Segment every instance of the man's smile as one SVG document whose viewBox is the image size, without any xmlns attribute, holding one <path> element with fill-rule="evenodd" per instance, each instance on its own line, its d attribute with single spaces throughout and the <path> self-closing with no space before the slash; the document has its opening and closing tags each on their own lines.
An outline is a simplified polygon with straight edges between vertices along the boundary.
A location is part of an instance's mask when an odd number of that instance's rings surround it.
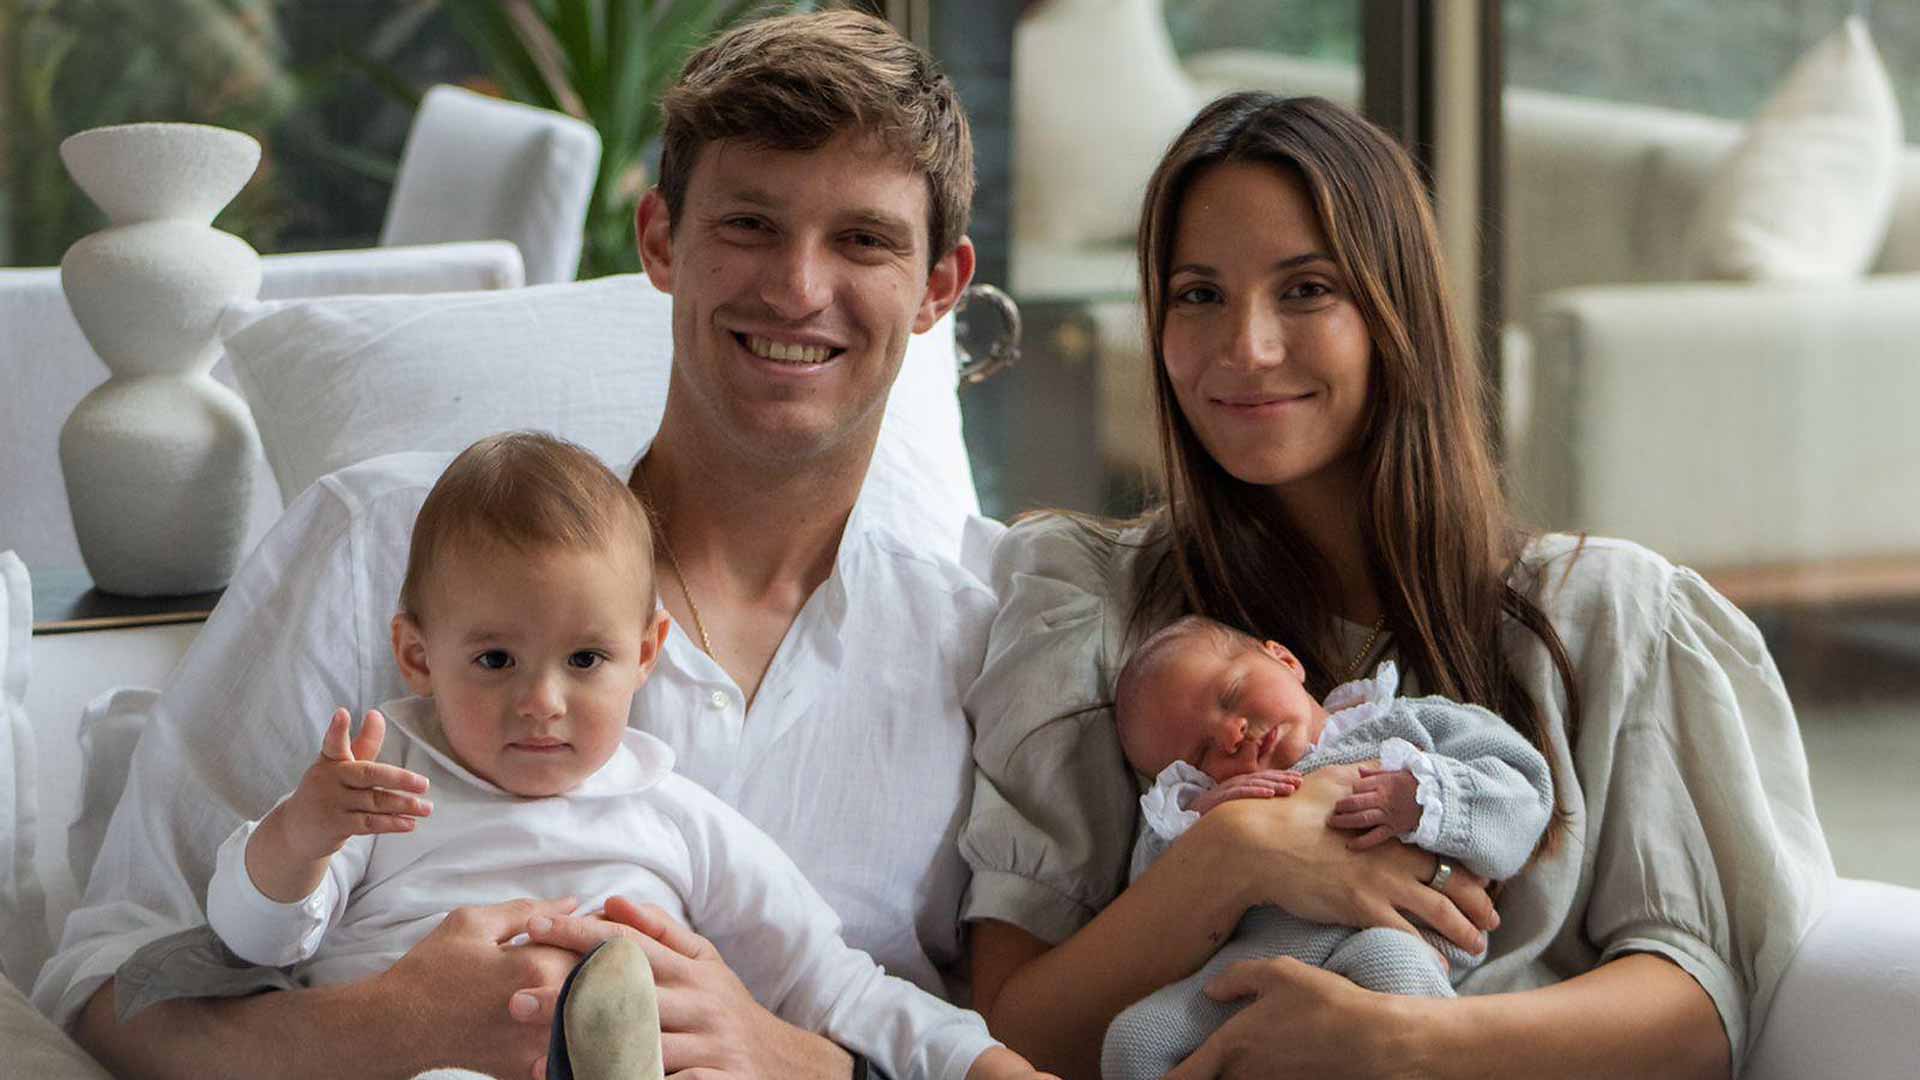
<svg viewBox="0 0 1920 1080">
<path fill-rule="evenodd" d="M 845 349 L 825 344 L 776 339 L 754 334 L 734 332 L 733 338 L 756 357 L 780 363 L 807 366 L 822 364 L 843 354 Z"/>
</svg>

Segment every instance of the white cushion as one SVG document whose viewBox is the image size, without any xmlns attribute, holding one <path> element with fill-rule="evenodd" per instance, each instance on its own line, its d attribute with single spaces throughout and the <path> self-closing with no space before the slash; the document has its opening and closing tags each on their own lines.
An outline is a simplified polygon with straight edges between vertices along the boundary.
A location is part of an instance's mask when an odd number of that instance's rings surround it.
<svg viewBox="0 0 1920 1080">
<path fill-rule="evenodd" d="M 21 985 L 28 986 L 45 957 L 43 893 L 35 870 L 35 837 L 37 829 L 36 770 L 33 733 L 25 707 L 32 619 L 32 599 L 26 566 L 12 551 L 0 552 L 0 926 L 7 930 L 0 938 L 0 973 Z"/>
<path fill-rule="evenodd" d="M 133 710 L 157 695 L 153 690 L 111 689 L 119 684 L 163 685 L 197 636 L 202 624 L 190 622 L 39 635 L 33 639 L 33 673 L 27 706 L 34 723 L 36 785 L 40 819 L 34 854 L 46 907 L 44 944 L 57 943 L 61 927 L 75 906 L 121 792 L 145 715 Z M 277 507 L 278 499 L 263 460 L 261 478 Z"/>
<path fill-rule="evenodd" d="M 509 241 L 484 241 L 432 243 L 415 246 L 290 253 L 262 257 L 263 278 L 258 300 L 274 300 L 351 294 L 416 293 L 520 288 L 528 282 L 519 248 Z"/>
<path fill-rule="evenodd" d="M 1913 1021 L 1920 1016 L 1920 925 L 1913 916 L 1920 908 L 1920 891 L 1879 882 L 1842 879 L 1835 883 L 1828 912 L 1811 928 L 1781 978 L 1768 1013 L 1753 1042 L 1742 1074 L 1743 1080 L 1799 1080 L 1810 1077 L 1846 1077 L 1855 1080 L 1895 1080 L 1913 1077 L 1920 1058 L 1920 1036 Z"/>
<path fill-rule="evenodd" d="M 517 428 L 545 429 L 577 442 L 619 469 L 652 439 L 663 410 L 671 358 L 670 299 L 639 274 L 501 292 L 330 298 L 249 304 L 230 310 L 224 333 L 238 384 L 253 410 L 268 460 L 286 502 L 327 472 L 388 453 L 409 450 L 454 452 L 487 434 Z M 964 520 L 979 510 L 961 432 L 951 316 L 925 334 L 914 336 L 889 401 L 866 495 L 892 520 L 957 558 Z"/>
<path fill-rule="evenodd" d="M 1866 271 L 1885 237 L 1898 185 L 1902 134 L 1898 106 L 1886 73 L 1861 18 L 1854 16 L 1802 58 L 1755 117 L 1741 141 L 1720 165 L 1707 189 L 1695 223 L 1695 265 L 1700 275 L 1721 278 L 1792 280 L 1854 276 Z"/>
<path fill-rule="evenodd" d="M 79 719 L 78 740 L 83 767 L 78 810 L 67 831 L 67 858 L 77 892 L 84 892 L 114 810 L 124 793 L 133 755 L 147 720 L 153 714 L 161 693 L 156 689 L 129 687 L 108 691 L 90 702 Z"/>
</svg>

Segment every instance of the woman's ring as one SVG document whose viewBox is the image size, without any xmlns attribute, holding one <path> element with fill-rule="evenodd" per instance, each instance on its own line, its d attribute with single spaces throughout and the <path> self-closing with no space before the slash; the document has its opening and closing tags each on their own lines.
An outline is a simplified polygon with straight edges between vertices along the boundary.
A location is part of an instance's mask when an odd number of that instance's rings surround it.
<svg viewBox="0 0 1920 1080">
<path fill-rule="evenodd" d="M 1453 865 L 1445 859 L 1438 859 L 1435 871 L 1426 884 L 1431 888 L 1443 892 L 1454 871 Z"/>
</svg>

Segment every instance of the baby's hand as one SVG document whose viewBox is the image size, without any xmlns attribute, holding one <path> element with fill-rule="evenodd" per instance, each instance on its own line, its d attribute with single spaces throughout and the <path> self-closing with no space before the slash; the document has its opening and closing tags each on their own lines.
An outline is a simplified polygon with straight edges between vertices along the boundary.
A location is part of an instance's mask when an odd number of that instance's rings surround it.
<svg viewBox="0 0 1920 1080">
<path fill-rule="evenodd" d="M 1353 786 L 1349 795 L 1336 803 L 1328 823 L 1333 828 L 1369 830 L 1348 842 L 1351 850 L 1365 850 L 1418 828 L 1422 811 L 1417 799 L 1418 779 L 1408 772 L 1383 770 L 1376 767 L 1361 767 L 1361 778 Z"/>
<path fill-rule="evenodd" d="M 1301 785 L 1302 777 L 1298 772 L 1275 770 L 1262 770 L 1233 777 L 1198 795 L 1190 809 L 1201 815 L 1226 802 L 1244 798 L 1267 798 L 1291 795 Z"/>
<path fill-rule="evenodd" d="M 368 710 L 360 735 L 350 741 L 351 713 L 340 707 L 332 716 L 319 758 L 307 771 L 295 791 L 268 816 L 281 818 L 275 825 L 289 853 L 305 860 L 326 859 L 339 850 L 350 836 L 412 831 L 418 818 L 431 814 L 431 803 L 422 797 L 430 785 L 426 777 L 399 767 L 375 761 L 384 739 L 385 719 L 378 710 Z"/>
</svg>

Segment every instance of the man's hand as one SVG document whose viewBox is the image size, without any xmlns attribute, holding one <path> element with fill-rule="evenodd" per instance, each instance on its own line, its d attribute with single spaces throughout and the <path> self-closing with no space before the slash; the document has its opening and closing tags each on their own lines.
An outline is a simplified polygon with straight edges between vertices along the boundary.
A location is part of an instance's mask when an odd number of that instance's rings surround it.
<svg viewBox="0 0 1920 1080">
<path fill-rule="evenodd" d="M 425 777 L 405 769 L 375 761 L 384 740 L 385 719 L 378 710 L 368 710 L 360 736 L 350 740 L 351 713 L 338 707 L 331 718 L 318 760 L 307 770 L 295 791 L 268 814 L 249 840 L 245 855 L 246 870 L 255 887 L 269 898 L 282 903 L 298 902 L 312 893 L 325 875 L 326 863 L 352 836 L 413 831 L 417 819 L 430 815 L 432 804 L 424 798 L 430 783 Z"/>
<path fill-rule="evenodd" d="M 1351 850 L 1365 850 L 1413 831 L 1419 826 L 1422 810 L 1417 798 L 1418 779 L 1405 770 L 1390 771 L 1362 766 L 1359 780 L 1354 783 L 1350 794 L 1336 803 L 1327 824 L 1335 829 L 1368 830 L 1348 842 Z"/>
<path fill-rule="evenodd" d="M 711 1070 L 700 1075 L 748 1080 L 764 1076 L 845 1078 L 851 1070 L 851 1055 L 822 1037 L 794 1028 L 760 1006 L 710 943 L 654 905 L 641 906 L 618 897 L 609 900 L 601 917 L 533 918 L 527 927 L 532 942 L 582 954 L 617 935 L 636 939 L 648 955 L 659 997 L 664 1067 L 669 1075 L 692 1069 Z M 521 1020 L 552 1019 L 558 985 L 515 996 L 514 1015 Z"/>
<path fill-rule="evenodd" d="M 1195 799 L 1191 809 L 1202 815 L 1225 802 L 1245 798 L 1261 798 L 1284 797 L 1299 789 L 1303 777 L 1299 772 L 1276 770 L 1261 770 L 1233 777 L 1204 792 Z"/>
<path fill-rule="evenodd" d="M 574 951 L 541 944 L 507 944 L 528 929 L 529 920 L 563 917 L 577 905 L 576 899 L 526 900 L 455 910 L 384 973 L 370 980 L 371 1004 L 396 1019 L 390 1028 L 407 1041 L 401 1060 L 411 1063 L 405 1072 L 453 1063 L 501 1078 L 529 1077 L 546 1050 L 550 1031 L 544 1018 L 523 1016 L 508 1004 L 522 993 L 544 994 L 550 1002 L 579 957 Z"/>
</svg>

